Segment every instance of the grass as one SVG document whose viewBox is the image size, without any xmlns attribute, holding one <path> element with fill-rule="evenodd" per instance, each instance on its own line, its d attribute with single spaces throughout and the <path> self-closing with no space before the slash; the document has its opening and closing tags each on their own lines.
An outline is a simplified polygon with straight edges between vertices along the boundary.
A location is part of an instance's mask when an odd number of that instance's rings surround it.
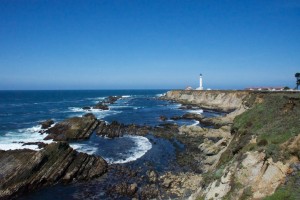
<svg viewBox="0 0 300 200">
<path fill-rule="evenodd" d="M 282 94 L 269 94 L 264 96 L 264 100 L 262 103 L 256 104 L 250 109 L 241 115 L 236 117 L 232 128 L 232 132 L 236 138 L 236 142 L 233 142 L 221 158 L 222 164 L 233 158 L 233 156 L 239 152 L 245 152 L 250 150 L 254 151 L 257 150 L 266 152 L 267 156 L 271 157 L 275 160 L 281 159 L 286 159 L 287 155 L 282 152 L 281 151 L 280 145 L 297 135 L 300 134 L 300 94 L 290 94 L 284 93 Z M 254 136 L 257 137 L 258 144 L 249 144 L 250 139 Z"/>
<path fill-rule="evenodd" d="M 268 197 L 264 198 L 264 200 L 283 200 L 281 199 L 288 200 L 299 200 L 300 198 L 300 171 L 297 171 L 293 174 L 289 175 L 287 180 L 285 184 L 281 185 L 275 192 L 274 194 Z"/>
<path fill-rule="evenodd" d="M 243 156 L 246 151 L 254 151 L 265 152 L 267 158 L 272 158 L 274 162 L 279 160 L 283 162 L 291 157 L 291 154 L 282 148 L 283 144 L 290 139 L 300 134 L 300 94 L 294 93 L 268 93 L 263 96 L 257 97 L 264 100 L 259 103 L 254 103 L 256 99 L 252 96 L 250 101 L 251 101 L 252 108 L 235 118 L 232 128 L 232 133 L 234 137 L 231 143 L 227 149 L 222 155 L 218 164 L 218 167 L 226 165 L 230 162 L 235 161 L 241 162 L 244 158 Z M 266 200 L 291 199 L 300 198 L 299 186 L 293 186 L 296 180 L 300 183 L 300 174 L 298 173 L 288 181 L 286 186 L 282 186 L 271 196 L 266 198 Z M 250 141 L 253 137 L 257 137 L 257 143 L 250 143 Z M 246 191 L 244 195 L 244 200 L 249 197 L 249 191 Z M 233 187 L 231 191 L 236 190 Z M 298 157 L 300 159 L 299 154 Z"/>
</svg>

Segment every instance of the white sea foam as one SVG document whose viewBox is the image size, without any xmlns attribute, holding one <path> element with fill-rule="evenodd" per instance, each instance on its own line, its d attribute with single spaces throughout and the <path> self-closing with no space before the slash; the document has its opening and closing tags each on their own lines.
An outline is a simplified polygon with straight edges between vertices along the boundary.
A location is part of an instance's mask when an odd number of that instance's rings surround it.
<svg viewBox="0 0 300 200">
<path fill-rule="evenodd" d="M 109 157 L 102 156 L 107 162 L 111 164 L 124 163 L 130 162 L 138 159 L 142 157 L 146 152 L 152 148 L 152 144 L 150 142 L 146 137 L 140 136 L 132 136 L 126 135 L 122 137 L 131 139 L 134 143 L 133 148 L 129 149 L 124 149 L 123 152 L 119 152 L 119 155 L 126 158 L 118 160 L 117 160 L 113 158 Z M 86 153 L 91 155 L 96 153 L 98 148 L 87 143 L 83 144 L 80 144 L 76 143 L 78 144 L 70 144 L 70 146 L 80 152 Z M 109 138 L 103 137 L 106 139 L 111 139 Z M 117 139 L 121 139 L 123 138 L 119 138 Z"/>
<path fill-rule="evenodd" d="M 121 105 L 110 105 L 109 108 L 132 108 L 135 106 Z"/>
<path fill-rule="evenodd" d="M 144 155 L 145 155 L 147 151 L 148 151 L 152 148 L 152 144 L 151 143 L 146 137 L 140 136 L 125 136 L 123 137 L 127 137 L 133 140 L 136 146 L 136 147 L 131 149 L 125 154 L 129 156 L 125 159 L 119 160 L 115 160 L 111 158 L 105 158 L 108 163 L 115 164 L 125 163 L 129 162 L 134 161 L 140 158 Z"/>
<path fill-rule="evenodd" d="M 89 144 L 70 144 L 70 145 L 72 148 L 77 150 L 77 151 L 86 153 L 90 155 L 92 155 L 96 153 L 97 149 L 97 147 L 90 146 Z"/>
<path fill-rule="evenodd" d="M 158 97 L 161 97 L 166 95 L 166 93 L 161 93 L 163 94 L 157 94 L 154 96 Z"/>
<path fill-rule="evenodd" d="M 201 114 L 203 113 L 203 110 L 201 109 L 197 110 L 191 110 L 187 111 L 190 113 Z"/>
<path fill-rule="evenodd" d="M 105 117 L 110 115 L 114 115 L 122 112 L 123 111 L 109 110 L 94 109 L 92 108 L 87 110 L 77 107 L 69 107 L 69 110 L 66 112 L 78 113 L 80 113 L 75 115 L 75 116 L 79 116 L 79 118 L 82 114 L 87 113 L 91 113 L 95 114 L 96 117 L 100 119 L 104 118 Z"/>
<path fill-rule="evenodd" d="M 43 140 L 46 136 L 46 134 L 42 134 L 38 132 L 42 130 L 41 125 L 37 125 L 30 128 L 18 129 L 18 130 L 5 133 L 3 136 L 0 136 L 0 149 L 3 150 L 25 149 L 39 150 L 37 145 L 27 145 L 23 146 L 23 143 L 34 142 L 39 142 L 50 143 L 53 141 L 51 140 Z"/>
<path fill-rule="evenodd" d="M 93 98 L 86 98 L 86 100 L 103 100 L 108 97 L 95 97 Z"/>
<path fill-rule="evenodd" d="M 190 126 L 195 126 L 199 125 L 199 121 L 196 121 L 195 119 L 195 123 Z"/>
<path fill-rule="evenodd" d="M 124 105 L 110 105 L 109 108 L 112 109 L 120 109 L 124 108 L 122 109 L 127 108 L 131 108 L 135 110 L 140 109 L 145 107 L 134 106 Z"/>
<path fill-rule="evenodd" d="M 183 104 L 168 104 L 170 105 L 166 105 L 169 107 L 172 109 L 176 109 L 175 110 L 179 109 L 182 105 Z M 159 105 L 161 106 L 165 106 L 165 105 Z"/>
<path fill-rule="evenodd" d="M 122 95 L 122 98 L 130 98 L 132 96 L 130 95 Z"/>
</svg>

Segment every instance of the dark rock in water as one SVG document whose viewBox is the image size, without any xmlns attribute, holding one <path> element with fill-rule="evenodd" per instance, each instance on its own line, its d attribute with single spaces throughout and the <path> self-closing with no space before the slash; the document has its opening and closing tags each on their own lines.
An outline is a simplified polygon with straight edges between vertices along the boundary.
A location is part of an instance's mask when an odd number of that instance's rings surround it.
<svg viewBox="0 0 300 200">
<path fill-rule="evenodd" d="M 164 123 L 166 124 L 161 124 L 157 127 L 155 128 L 162 128 L 166 130 L 170 129 L 175 130 L 177 131 L 179 127 L 177 124 L 171 123 Z"/>
<path fill-rule="evenodd" d="M 124 132 L 122 130 L 124 126 L 124 125 L 119 123 L 116 121 L 114 121 L 110 124 L 109 125 L 105 124 L 106 123 L 102 121 L 96 130 L 96 133 L 97 135 L 106 136 L 110 138 L 120 137 L 123 136 Z"/>
<path fill-rule="evenodd" d="M 83 139 L 88 139 L 94 130 L 95 130 L 99 123 L 95 116 L 93 114 L 89 113 L 81 117 L 76 117 L 70 118 L 58 123 L 53 127 L 49 129 L 46 132 L 50 134 L 45 138 L 45 140 L 50 139 L 52 139 L 56 141 L 65 141 Z"/>
<path fill-rule="evenodd" d="M 169 119 L 174 120 L 179 120 L 183 118 L 180 116 L 174 116 Z"/>
<path fill-rule="evenodd" d="M 87 106 L 86 106 L 81 109 L 85 110 L 91 110 L 91 107 Z"/>
<path fill-rule="evenodd" d="M 128 134 L 135 135 L 140 135 L 144 136 L 148 134 L 152 129 L 152 127 L 150 126 L 140 126 L 133 124 L 125 126 L 125 128 L 124 132 Z"/>
<path fill-rule="evenodd" d="M 205 118 L 201 115 L 196 113 L 187 113 L 182 116 L 174 116 L 169 119 L 175 120 L 186 119 L 191 120 L 195 120 L 200 121 Z"/>
<path fill-rule="evenodd" d="M 95 106 L 92 107 L 95 109 L 108 110 L 109 110 L 109 109 L 108 105 L 107 105 L 102 102 L 97 103 Z"/>
<path fill-rule="evenodd" d="M 89 180 L 95 177 L 98 177 L 106 173 L 108 165 L 107 165 L 106 161 L 99 157 L 88 155 L 84 153 L 79 153 L 71 148 L 67 143 L 62 142 L 48 144 L 44 149 L 37 152 L 32 150 L 25 150 L 27 149 L 20 150 L 0 151 L 0 164 L 1 168 L 0 173 L 0 199 L 8 199 L 15 198 L 23 193 L 32 191 L 41 187 L 53 185 L 60 182 L 66 183 L 81 180 Z"/>
<path fill-rule="evenodd" d="M 98 135 L 105 136 L 110 138 L 121 137 L 125 134 L 134 135 L 144 135 L 148 134 L 151 129 L 151 127 L 149 126 L 143 126 L 133 125 L 135 124 L 128 125 L 120 124 L 119 122 L 115 121 L 114 120 L 111 124 L 107 124 L 103 121 L 102 120 L 96 130 L 96 134 Z"/>
<path fill-rule="evenodd" d="M 191 119 L 200 121 L 201 120 L 204 118 L 202 115 L 194 113 L 187 113 L 183 115 L 182 118 L 185 119 Z"/>
<path fill-rule="evenodd" d="M 165 116 L 160 116 L 160 120 L 162 121 L 166 121 L 168 118 Z"/>
<path fill-rule="evenodd" d="M 93 106 L 94 109 L 109 110 L 109 109 L 108 105 L 111 104 L 115 103 L 118 99 L 123 98 L 120 96 L 110 96 L 108 97 L 104 100 L 103 101 L 99 101 L 95 106 Z M 82 109 L 87 108 L 89 107 L 85 107 Z M 90 110 L 90 107 L 89 108 Z"/>
<path fill-rule="evenodd" d="M 122 98 L 122 96 L 110 96 L 106 98 L 103 102 L 103 103 L 112 104 L 116 102 L 118 100 Z"/>
<path fill-rule="evenodd" d="M 54 121 L 51 119 L 49 119 L 45 121 L 40 123 L 40 124 L 42 127 L 40 128 L 44 129 L 46 129 L 49 128 L 53 123 L 54 125 Z"/>
<path fill-rule="evenodd" d="M 39 149 L 44 148 L 46 145 L 47 147 L 47 144 L 42 142 L 28 142 L 26 143 L 25 143 L 21 146 L 32 145 L 37 145 Z"/>
<path fill-rule="evenodd" d="M 191 105 L 181 105 L 183 106 L 179 107 L 179 109 L 188 110 L 192 110 L 193 108 L 193 106 Z"/>
</svg>

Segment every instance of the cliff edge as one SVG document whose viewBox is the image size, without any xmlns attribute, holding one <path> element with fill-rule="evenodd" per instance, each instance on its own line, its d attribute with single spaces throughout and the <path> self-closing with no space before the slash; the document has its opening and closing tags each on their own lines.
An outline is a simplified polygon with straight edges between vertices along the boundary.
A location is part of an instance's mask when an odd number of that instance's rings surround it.
<svg viewBox="0 0 300 200">
<path fill-rule="evenodd" d="M 180 128 L 181 134 L 185 134 L 186 137 L 191 137 L 197 135 L 201 135 L 206 137 L 202 143 L 199 143 L 198 151 L 204 153 L 204 171 L 201 181 L 201 186 L 196 193 L 189 197 L 192 199 L 265 199 L 300 199 L 300 193 L 299 185 L 300 181 L 300 116 L 300 92 L 265 92 L 243 91 L 192 91 L 177 90 L 169 91 L 163 98 L 185 104 L 197 105 L 205 109 L 212 109 L 229 112 L 223 117 L 209 119 L 211 123 L 219 123 L 218 129 L 209 129 L 192 126 L 184 126 Z M 210 138 L 217 136 L 222 139 L 216 142 Z"/>
</svg>

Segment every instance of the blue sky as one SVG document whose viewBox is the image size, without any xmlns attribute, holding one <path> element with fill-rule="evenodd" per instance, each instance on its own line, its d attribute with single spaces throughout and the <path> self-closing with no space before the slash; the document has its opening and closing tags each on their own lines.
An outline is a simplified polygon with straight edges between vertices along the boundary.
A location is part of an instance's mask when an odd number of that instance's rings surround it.
<svg viewBox="0 0 300 200">
<path fill-rule="evenodd" d="M 85 0 L 0 0 L 0 89 L 136 89 L 183 88 L 189 85 L 194 87 L 198 86 L 198 76 L 201 72 L 204 76 L 204 87 L 216 89 L 235 89 L 253 86 L 287 86 L 294 87 L 295 83 L 294 73 L 300 72 L 300 1 L 290 0 L 170 0 L 152 1 L 118 0 L 97 1 Z"/>
</svg>

